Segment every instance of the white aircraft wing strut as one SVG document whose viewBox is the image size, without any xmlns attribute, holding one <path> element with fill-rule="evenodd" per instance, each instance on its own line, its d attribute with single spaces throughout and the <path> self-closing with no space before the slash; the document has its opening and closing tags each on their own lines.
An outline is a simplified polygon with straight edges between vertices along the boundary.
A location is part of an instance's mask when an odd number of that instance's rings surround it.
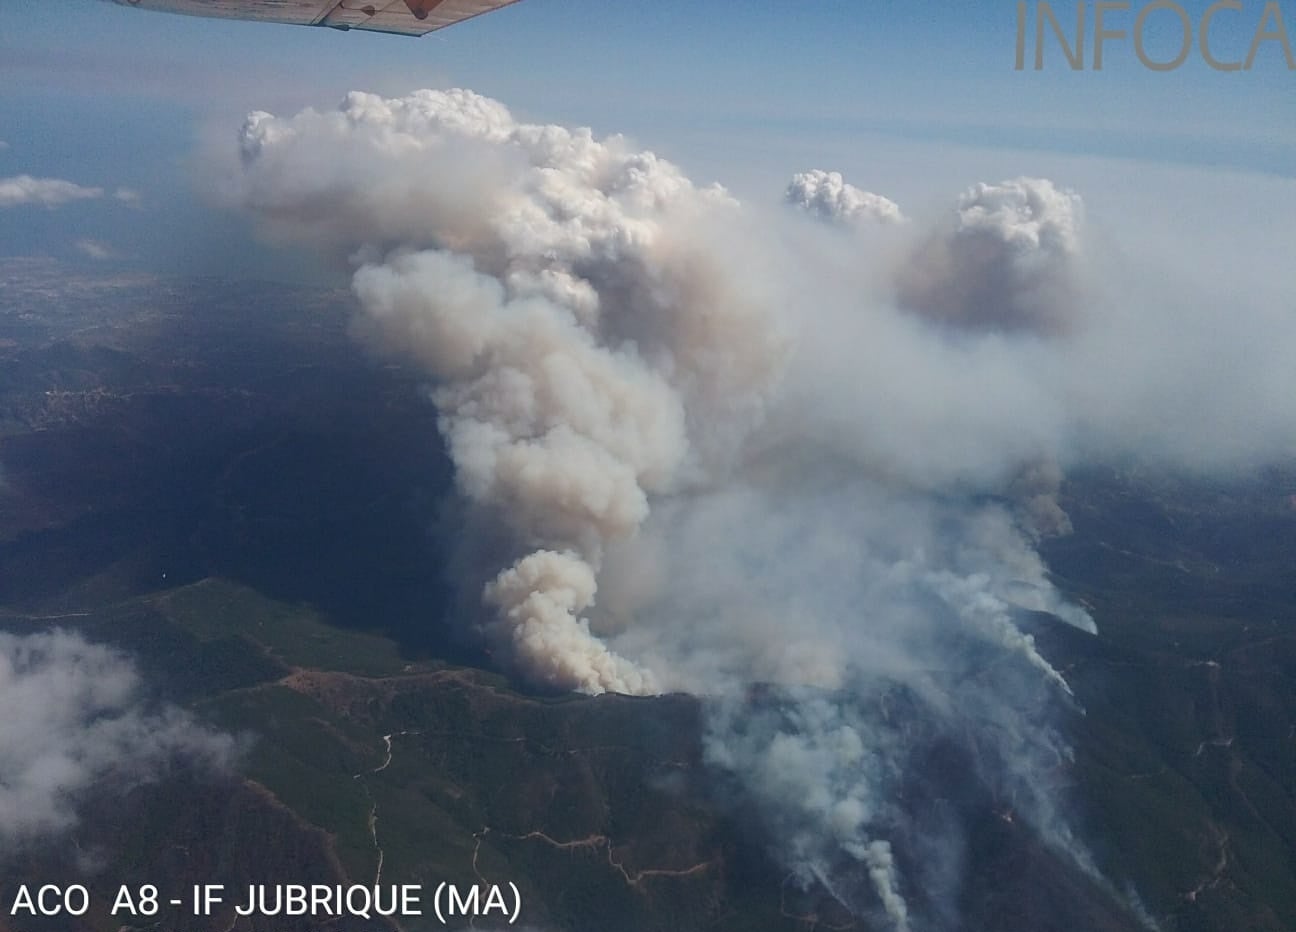
<svg viewBox="0 0 1296 932">
<path fill-rule="evenodd" d="M 119 4 L 138 8 L 202 16 L 254 20 L 305 25 L 328 26 L 341 29 L 360 29 L 410 35 L 421 35 L 509 5 L 518 0 L 114 0 Z"/>
</svg>

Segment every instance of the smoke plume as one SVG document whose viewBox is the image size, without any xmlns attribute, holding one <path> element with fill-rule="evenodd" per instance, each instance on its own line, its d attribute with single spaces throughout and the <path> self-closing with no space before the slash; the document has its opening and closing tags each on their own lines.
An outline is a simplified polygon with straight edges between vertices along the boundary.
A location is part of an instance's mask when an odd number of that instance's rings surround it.
<svg viewBox="0 0 1296 932">
<path fill-rule="evenodd" d="M 898 205 L 886 197 L 858 188 L 844 181 L 842 173 L 817 170 L 794 174 L 785 192 L 785 202 L 828 221 L 850 223 L 868 220 L 890 223 L 902 223 L 905 218 Z"/>
<path fill-rule="evenodd" d="M 597 141 L 589 131 L 517 123 L 501 104 L 466 91 L 424 91 L 396 101 L 352 93 L 336 113 L 306 112 L 286 120 L 253 113 L 243 130 L 240 194 L 277 232 L 362 251 L 353 286 L 365 312 L 358 328 L 366 341 L 417 360 L 434 380 L 433 397 L 464 496 L 507 527 L 517 555 L 486 588 L 485 600 L 495 613 L 482 627 L 498 650 L 531 679 L 564 689 L 650 693 L 658 689 L 653 673 L 609 650 L 589 629 L 583 613 L 592 605 L 606 545 L 635 535 L 649 515 L 649 499 L 704 481 L 732 455 L 760 414 L 780 372 L 785 345 L 768 309 L 745 281 L 730 274 L 738 208 L 719 188 L 697 189 L 674 166 L 615 137 Z"/>
<path fill-rule="evenodd" d="M 0 704 L 9 711 L 0 722 L 0 848 L 11 850 L 35 839 L 47 839 L 76 825 L 78 805 L 92 789 L 106 785 L 127 786 L 150 782 L 176 760 L 196 761 L 206 767 L 221 767 L 233 759 L 233 739 L 205 729 L 176 707 L 151 707 L 141 696 L 140 681 L 130 661 L 112 649 L 87 642 L 77 634 L 57 631 L 21 636 L 0 632 Z"/>
<path fill-rule="evenodd" d="M 1149 294 L 1146 284 L 1095 285 L 1079 195 L 1039 178 L 975 185 L 933 224 L 879 224 L 896 241 L 873 256 L 846 224 L 822 229 L 692 182 L 674 165 L 615 136 L 517 121 L 499 102 L 457 89 L 389 99 L 354 92 L 334 111 L 248 117 L 227 191 L 273 238 L 310 243 L 353 262 L 359 339 L 424 370 L 463 498 L 488 533 L 474 585 L 483 613 L 475 623 L 500 658 L 533 683 L 590 693 L 683 690 L 708 697 L 707 761 L 761 812 L 775 853 L 803 886 L 819 885 L 857 915 L 879 915 L 893 928 L 955 928 L 967 814 L 991 809 L 1029 828 L 1081 872 L 1096 872 L 1064 813 L 1066 744 L 1057 727 L 1072 690 L 1021 624 L 1029 613 L 1048 613 L 1089 633 L 1095 622 L 1055 590 L 1034 541 L 1069 527 L 1056 499 L 1064 465 L 1137 454 L 1178 464 L 1198 462 L 1198 430 L 1221 442 L 1212 461 L 1229 466 L 1296 449 L 1296 421 L 1273 387 L 1296 385 L 1282 352 L 1258 353 L 1242 387 L 1213 379 L 1205 392 L 1197 369 L 1179 363 L 1218 346 L 1174 293 Z M 899 219 L 898 208 L 823 171 L 796 176 L 785 198 L 833 220 Z M 1117 358 L 1119 377 L 1094 379 Z M 1229 415 L 1254 402 L 1250 421 Z"/>
<path fill-rule="evenodd" d="M 1078 263 L 1081 199 L 1073 192 L 1057 188 L 1048 179 L 1020 178 L 998 184 L 978 184 L 963 194 L 951 215 L 916 249 L 908 264 L 900 270 L 898 286 L 900 304 L 930 319 L 958 328 L 1055 333 L 1069 328 L 1078 304 Z"/>
</svg>

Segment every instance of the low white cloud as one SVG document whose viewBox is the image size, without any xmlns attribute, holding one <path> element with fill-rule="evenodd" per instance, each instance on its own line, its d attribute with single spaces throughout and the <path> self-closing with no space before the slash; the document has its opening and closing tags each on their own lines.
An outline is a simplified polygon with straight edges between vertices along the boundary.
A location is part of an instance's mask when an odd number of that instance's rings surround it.
<svg viewBox="0 0 1296 932">
<path fill-rule="evenodd" d="M 195 722 L 187 713 L 173 706 L 156 706 L 145 701 L 134 665 L 121 653 L 64 630 L 24 635 L 0 633 L 0 741 L 0 852 L 28 841 L 46 840 L 75 826 L 79 807 L 96 788 L 133 786 L 159 779 L 175 761 L 185 760 L 219 768 L 231 762 L 235 741 Z"/>
<path fill-rule="evenodd" d="M 128 207 L 139 207 L 143 201 L 140 192 L 131 188 L 119 187 L 110 192 L 101 187 L 85 186 L 66 180 L 21 174 L 0 179 L 0 209 L 31 205 L 54 208 L 73 202 L 110 198 L 114 201 Z"/>
<path fill-rule="evenodd" d="M 51 208 L 76 201 L 98 199 L 104 197 L 104 189 L 96 187 L 86 187 L 64 179 L 34 177 L 24 174 L 0 179 L 0 208 L 8 208 L 26 205 L 36 205 Z"/>
</svg>

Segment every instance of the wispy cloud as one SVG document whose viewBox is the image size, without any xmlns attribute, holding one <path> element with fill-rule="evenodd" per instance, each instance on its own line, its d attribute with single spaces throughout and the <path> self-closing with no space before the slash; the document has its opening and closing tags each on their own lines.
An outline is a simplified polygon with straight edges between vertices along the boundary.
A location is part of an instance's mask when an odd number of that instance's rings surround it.
<svg viewBox="0 0 1296 932">
<path fill-rule="evenodd" d="M 139 191 L 125 187 L 118 187 L 110 192 L 100 187 L 86 186 L 62 179 L 37 177 L 24 174 L 0 179 L 0 209 L 4 208 L 31 205 L 53 208 L 75 201 L 96 200 L 108 197 L 124 206 L 139 207 L 142 203 L 142 197 Z"/>
<path fill-rule="evenodd" d="M 67 180 L 52 178 L 39 178 L 24 174 L 0 179 L 0 208 L 35 205 L 53 208 L 73 201 L 103 198 L 103 188 L 82 186 Z"/>
<path fill-rule="evenodd" d="M 87 238 L 79 240 L 75 243 L 75 248 L 88 258 L 99 261 L 105 261 L 120 258 L 119 253 L 101 241 Z"/>
</svg>

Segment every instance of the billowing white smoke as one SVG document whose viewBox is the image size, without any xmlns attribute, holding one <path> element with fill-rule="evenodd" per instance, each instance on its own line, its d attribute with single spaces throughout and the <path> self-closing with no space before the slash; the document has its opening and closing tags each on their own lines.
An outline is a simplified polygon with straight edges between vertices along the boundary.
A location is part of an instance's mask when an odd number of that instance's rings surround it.
<svg viewBox="0 0 1296 932">
<path fill-rule="evenodd" d="M 244 127 L 238 195 L 281 234 L 362 251 L 353 286 L 366 313 L 359 329 L 373 344 L 414 358 L 435 379 L 434 398 L 463 494 L 508 527 L 519 555 L 486 589 L 485 600 L 496 612 L 484 629 L 524 674 L 545 684 L 590 692 L 652 693 L 658 688 L 652 673 L 610 652 L 581 617 L 594 601 L 597 574 L 607 543 L 634 535 L 649 515 L 649 499 L 704 480 L 732 456 L 746 431 L 756 423 L 781 370 L 785 342 L 751 280 L 735 275 L 739 208 L 720 189 L 697 189 L 673 166 L 614 137 L 597 141 L 589 131 L 518 123 L 500 103 L 463 91 L 422 91 L 394 101 L 355 92 L 333 113 L 305 112 L 287 120 L 254 113 Z"/>
<path fill-rule="evenodd" d="M 851 223 L 869 220 L 890 223 L 902 223 L 905 218 L 898 205 L 886 197 L 861 189 L 845 181 L 840 173 L 815 169 L 794 175 L 785 192 L 785 201 L 825 220 L 844 223 Z"/>
<path fill-rule="evenodd" d="M 906 218 L 896 202 L 870 191 L 864 191 L 842 178 L 840 171 L 826 171 L 816 169 L 809 171 L 798 171 L 792 178 L 783 194 L 784 201 L 821 219 L 839 223 L 858 223 L 867 220 L 883 223 L 904 223 Z"/>
<path fill-rule="evenodd" d="M 582 614 L 593 605 L 596 588 L 595 573 L 589 562 L 574 553 L 540 550 L 523 558 L 486 587 L 486 602 L 499 611 L 499 621 L 489 625 L 488 630 L 502 629 L 498 638 L 511 646 L 516 660 L 529 675 L 543 682 L 567 684 L 572 688 L 595 694 L 610 689 L 625 693 L 650 694 L 658 691 L 658 683 L 651 673 L 598 646 Z"/>
<path fill-rule="evenodd" d="M 963 194 L 955 210 L 938 230 L 921 243 L 908 263 L 901 269 L 898 284 L 900 304 L 934 321 L 972 330 L 1029 331 L 1046 334 L 1066 331 L 1071 325 L 1079 302 L 1077 267 L 1080 251 L 1081 198 L 1073 192 L 1057 188 L 1048 179 L 1020 178 L 998 184 L 978 184 Z"/>
<path fill-rule="evenodd" d="M 592 693 L 681 689 L 713 697 L 706 756 L 758 804 L 790 869 L 860 913 L 881 911 L 895 928 L 953 926 L 960 845 L 957 813 L 923 821 L 893 800 L 922 797 L 932 754 L 960 754 L 957 772 L 1087 872 L 1093 867 L 1063 819 L 1055 778 L 1068 753 L 1052 724 L 1071 691 L 1018 622 L 1026 612 L 1047 612 L 1090 632 L 1094 622 L 1055 592 L 1032 540 L 1067 528 L 1053 495 L 1082 438 L 1098 456 L 1125 452 L 1148 435 L 1119 397 L 1141 398 L 1141 383 L 1092 380 L 1096 365 L 1129 341 L 1086 301 L 1079 197 L 1038 179 L 975 186 L 935 227 L 917 233 L 899 266 L 861 254 L 861 238 L 738 204 L 717 188 L 697 188 L 672 165 L 615 137 L 517 122 L 500 103 L 458 90 L 422 91 L 397 100 L 352 93 L 336 111 L 248 118 L 232 193 L 275 236 L 313 243 L 354 260 L 359 335 L 371 345 L 414 361 L 427 373 L 461 493 L 506 544 L 482 579 L 486 636 L 520 673 L 540 683 Z M 893 212 L 830 174 L 807 173 L 788 195 L 803 206 L 844 218 Z M 1293 437 L 1291 416 L 1271 404 L 1266 419 L 1284 430 L 1248 436 L 1249 449 Z M 1167 367 L 1128 365 L 1122 380 Z M 885 227 L 904 244 L 909 224 Z"/>
<path fill-rule="evenodd" d="M 152 781 L 178 759 L 217 769 L 232 761 L 234 740 L 206 729 L 176 707 L 150 707 L 141 697 L 140 682 L 133 666 L 122 654 L 66 631 L 21 635 L 0 633 L 0 706 L 7 710 L 0 722 L 0 850 L 13 850 L 26 841 L 48 838 L 76 824 L 77 806 L 87 792 L 106 783 L 131 785 Z"/>
<path fill-rule="evenodd" d="M 807 692 L 787 711 L 763 710 L 755 714 L 738 711 L 732 703 L 722 703 L 712 720 L 706 759 L 711 766 L 742 775 L 743 784 L 773 822 L 783 858 L 802 885 L 821 884 L 844 905 L 861 915 L 869 910 L 870 902 L 857 896 L 829 866 L 844 852 L 864 866 L 873 891 L 898 932 L 908 930 L 908 907 L 899 885 L 890 843 L 868 837 L 872 828 L 891 808 L 889 797 L 900 781 L 898 762 L 873 734 L 862 734 L 853 718 L 821 693 Z"/>
<path fill-rule="evenodd" d="M 800 433 L 800 460 L 785 448 L 761 454 L 777 466 L 747 471 L 723 489 L 660 504 L 642 535 L 610 549 L 602 601 L 593 616 L 619 652 L 641 659 L 669 689 L 714 695 L 706 738 L 707 761 L 753 798 L 776 839 L 778 856 L 801 882 L 817 882 L 858 915 L 882 908 L 898 930 L 912 923 L 912 896 L 923 897 L 924 927 L 945 928 L 928 912 L 951 908 L 958 872 L 947 878 L 937 868 L 938 856 L 958 860 L 962 845 L 958 820 L 919 830 L 898 804 L 932 766 L 923 756 L 942 742 L 973 742 L 962 783 L 973 777 L 1057 850 L 1090 871 L 1089 857 L 1066 825 L 1054 774 L 1068 752 L 1052 726 L 1058 705 L 1069 705 L 1070 688 L 1014 619 L 1024 611 L 1047 611 L 1091 632 L 1094 622 L 1081 610 L 1060 600 L 1027 536 L 1007 506 L 904 491 Z M 769 684 L 763 699 L 747 695 L 752 683 Z"/>
<path fill-rule="evenodd" d="M 1085 612 L 1064 602 L 1049 583 L 1046 568 L 1009 511 L 994 503 L 977 506 L 906 491 L 864 475 L 857 463 L 834 461 L 831 450 L 811 445 L 819 461 L 734 478 L 725 488 L 660 504 L 643 534 L 609 549 L 605 593 L 594 619 L 618 648 L 660 671 L 666 689 L 696 693 L 739 693 L 750 681 L 838 689 L 858 675 L 893 676 L 899 671 L 948 665 L 941 652 L 959 636 L 1012 652 L 1065 695 L 1066 685 L 1012 621 L 1013 610 L 1050 612 L 1087 631 L 1095 627 Z"/>
</svg>

